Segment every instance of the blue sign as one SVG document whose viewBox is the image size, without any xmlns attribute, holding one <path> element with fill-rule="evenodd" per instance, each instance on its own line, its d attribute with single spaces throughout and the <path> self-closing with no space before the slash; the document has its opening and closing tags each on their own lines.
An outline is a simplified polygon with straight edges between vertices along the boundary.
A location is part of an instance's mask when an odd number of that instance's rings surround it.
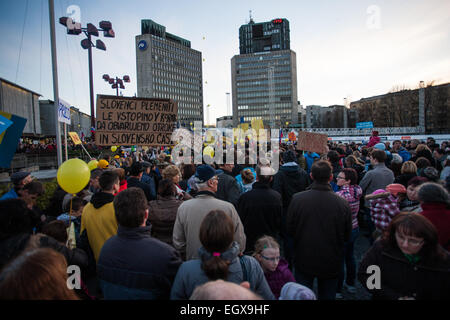
<svg viewBox="0 0 450 320">
<path fill-rule="evenodd" d="M 0 134 L 2 134 L 8 127 L 12 125 L 13 122 L 1 115 L 0 116 Z"/>
<path fill-rule="evenodd" d="M 240 123 L 244 123 L 244 117 L 240 117 Z"/>
<path fill-rule="evenodd" d="M 4 132 L 0 134 L 0 168 L 9 168 L 19 142 L 21 136 L 27 121 L 27 119 L 11 114 L 4 112 L 0 111 L 0 116 L 10 121 L 11 123 Z"/>
<path fill-rule="evenodd" d="M 360 122 L 356 123 L 356 128 L 359 129 L 373 128 L 373 122 Z"/>
<path fill-rule="evenodd" d="M 138 44 L 138 48 L 142 51 L 146 50 L 148 45 L 147 46 L 147 42 L 144 40 L 140 40 Z"/>
</svg>

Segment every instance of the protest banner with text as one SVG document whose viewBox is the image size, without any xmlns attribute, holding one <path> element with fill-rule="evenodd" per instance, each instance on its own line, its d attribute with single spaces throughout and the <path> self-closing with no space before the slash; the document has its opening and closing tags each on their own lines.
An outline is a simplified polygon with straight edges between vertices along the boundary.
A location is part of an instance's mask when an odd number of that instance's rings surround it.
<svg viewBox="0 0 450 320">
<path fill-rule="evenodd" d="M 326 134 L 312 133 L 303 131 L 299 131 L 297 138 L 297 149 L 300 150 L 314 152 L 321 154 L 327 153 L 328 149 L 327 145 L 328 137 Z"/>
<path fill-rule="evenodd" d="M 176 127 L 178 105 L 176 101 L 169 99 L 158 99 L 97 95 L 96 116 L 96 143 L 103 146 L 120 145 L 140 145 L 144 146 L 163 145 L 172 145 L 171 138 L 172 133 Z"/>
</svg>

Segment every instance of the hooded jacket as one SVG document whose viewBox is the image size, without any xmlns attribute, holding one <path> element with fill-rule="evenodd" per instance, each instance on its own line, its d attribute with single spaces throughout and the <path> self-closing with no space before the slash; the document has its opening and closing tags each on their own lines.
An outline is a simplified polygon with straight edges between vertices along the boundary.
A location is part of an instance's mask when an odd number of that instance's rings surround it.
<svg viewBox="0 0 450 320">
<path fill-rule="evenodd" d="M 93 195 L 90 202 L 84 207 L 82 215 L 80 233 L 81 231 L 81 239 L 84 233 L 88 240 L 91 249 L 97 262 L 103 244 L 111 237 L 117 234 L 118 224 L 116 218 L 113 204 L 114 196 L 110 193 L 100 192 Z"/>
<path fill-rule="evenodd" d="M 212 255 L 202 247 L 198 251 L 198 255 L 200 259 L 193 260 L 185 262 L 180 266 L 171 290 L 171 300 L 188 300 L 196 287 L 210 281 L 202 269 L 202 261 L 210 259 Z M 263 270 L 258 262 L 255 258 L 248 256 L 242 256 L 246 261 L 245 263 L 248 268 L 247 273 L 249 277 L 247 280 L 250 284 L 250 289 L 255 293 L 259 295 L 266 300 L 273 300 L 274 296 L 264 276 Z M 227 281 L 239 284 L 244 281 L 244 275 L 238 255 L 240 250 L 238 242 L 233 242 L 232 246 L 226 251 L 221 254 L 221 258 L 231 262 L 228 269 L 228 274 Z"/>
<path fill-rule="evenodd" d="M 294 165 L 289 165 L 285 164 L 281 166 L 279 171 L 275 174 L 272 188 L 280 193 L 282 197 L 283 208 L 283 212 L 286 213 L 290 203 L 293 195 L 298 192 L 304 191 L 309 186 L 310 182 L 309 178 L 307 173 L 296 164 L 292 163 Z"/>
</svg>

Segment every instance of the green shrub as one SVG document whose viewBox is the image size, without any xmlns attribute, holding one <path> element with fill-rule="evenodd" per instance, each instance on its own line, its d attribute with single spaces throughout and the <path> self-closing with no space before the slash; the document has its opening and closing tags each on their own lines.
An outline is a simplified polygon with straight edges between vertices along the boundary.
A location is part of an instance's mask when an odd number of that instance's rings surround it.
<svg viewBox="0 0 450 320">
<path fill-rule="evenodd" d="M 45 190 L 44 194 L 37 198 L 37 205 L 39 209 L 44 210 L 49 206 L 50 202 L 51 199 L 58 186 L 58 184 L 56 178 L 52 180 L 47 182 L 43 182 L 43 183 Z"/>
</svg>

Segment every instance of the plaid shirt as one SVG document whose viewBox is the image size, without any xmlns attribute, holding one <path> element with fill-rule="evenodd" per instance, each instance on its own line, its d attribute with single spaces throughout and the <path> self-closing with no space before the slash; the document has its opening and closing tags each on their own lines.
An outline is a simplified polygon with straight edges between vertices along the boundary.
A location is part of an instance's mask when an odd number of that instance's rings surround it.
<svg viewBox="0 0 450 320">
<path fill-rule="evenodd" d="M 391 221 L 393 217 L 395 217 L 400 211 L 398 202 L 396 197 L 391 194 L 386 198 L 380 198 L 369 200 L 371 218 L 375 225 L 377 229 L 385 230 Z"/>
<path fill-rule="evenodd" d="M 356 185 L 352 185 L 350 186 L 343 186 L 336 194 L 343 198 L 347 200 L 350 206 L 352 214 L 352 228 L 354 229 L 358 227 L 358 221 L 357 216 L 359 211 L 360 205 L 360 199 L 362 194 L 362 190 L 360 186 Z"/>
</svg>

